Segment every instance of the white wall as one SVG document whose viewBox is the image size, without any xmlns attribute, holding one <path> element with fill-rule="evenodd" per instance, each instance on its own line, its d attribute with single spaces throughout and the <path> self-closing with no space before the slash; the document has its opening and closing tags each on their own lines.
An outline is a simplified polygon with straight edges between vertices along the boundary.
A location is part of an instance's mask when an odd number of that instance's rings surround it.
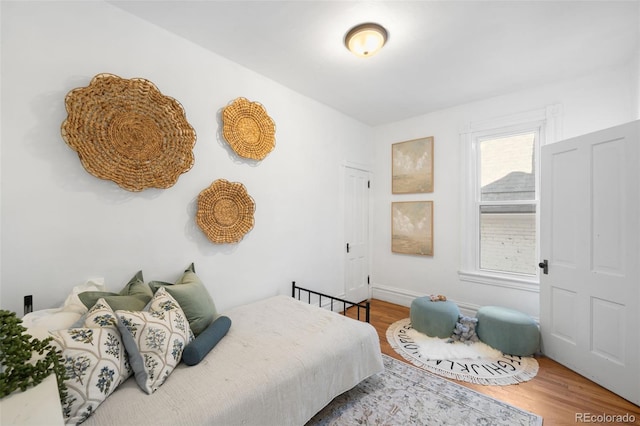
<svg viewBox="0 0 640 426">
<path fill-rule="evenodd" d="M 341 165 L 347 162 L 371 164 L 370 128 L 180 38 L 103 2 L 2 2 L 1 256 L 0 305 L 21 314 L 24 295 L 33 294 L 35 310 L 60 305 L 68 290 L 92 277 L 104 277 L 108 289 L 117 291 L 140 269 L 146 280 L 175 280 L 189 263 L 195 262 L 196 270 L 209 289 L 221 310 L 270 295 L 289 292 L 291 280 L 338 295 L 343 289 L 342 256 Z M 194 167 L 167 190 L 148 189 L 138 194 L 122 190 L 113 182 L 97 179 L 83 169 L 76 153 L 61 140 L 60 125 L 65 118 L 64 97 L 73 88 L 87 86 L 92 77 L 105 71 L 125 78 L 142 77 L 154 82 L 163 94 L 176 98 L 186 109 L 187 119 L 197 132 Z M 256 202 L 255 227 L 238 245 L 213 245 L 194 223 L 197 194 L 219 178 L 242 182 Z M 276 149 L 259 164 L 237 158 L 220 136 L 220 109 L 239 96 L 262 103 L 276 123 Z"/>
<path fill-rule="evenodd" d="M 473 310 L 480 306 L 494 304 L 513 307 L 537 317 L 539 312 L 538 292 L 491 286 L 459 281 L 458 272 L 460 266 L 462 209 L 461 196 L 463 190 L 460 130 L 471 122 L 476 122 L 544 108 L 548 105 L 560 103 L 563 109 L 563 137 L 567 138 L 609 127 L 636 119 L 637 96 L 634 90 L 637 73 L 634 59 L 627 65 L 605 70 L 598 74 L 453 108 L 375 128 L 374 181 L 374 229 L 372 263 L 373 295 L 379 298 L 408 306 L 414 297 L 429 294 L 444 294 L 464 308 Z M 391 144 L 427 136 L 435 136 L 434 192 L 430 194 L 391 195 Z M 394 254 L 390 248 L 391 203 L 395 201 L 409 201 L 434 200 L 434 257 L 428 257 Z"/>
<path fill-rule="evenodd" d="M 174 280 L 191 261 L 222 309 L 288 290 L 291 279 L 336 295 L 343 291 L 341 165 L 347 162 L 373 165 L 372 280 L 375 297 L 406 304 L 418 295 L 441 293 L 469 308 L 490 304 L 509 305 L 538 316 L 538 294 L 459 281 L 461 242 L 461 157 L 459 130 L 465 124 L 562 103 L 565 138 L 575 136 L 638 118 L 640 81 L 637 61 L 596 75 L 453 108 L 372 129 L 110 5 L 100 2 L 44 2 L 1 2 L 2 75 L 1 80 L 0 307 L 22 312 L 22 296 L 33 293 L 36 309 L 56 306 L 71 288 L 91 277 L 102 276 L 111 290 L 117 290 L 140 268 L 147 279 Z M 94 75 L 106 71 L 126 78 L 143 77 L 153 81 L 164 94 L 180 100 L 198 136 L 193 170 L 181 176 L 173 188 L 130 193 L 88 174 L 60 136 L 60 125 L 65 118 L 64 97 L 74 87 L 86 86 Z M 197 194 L 217 178 L 242 182 L 256 201 L 256 226 L 239 244 L 218 246 L 210 243 L 194 223 Z M 260 165 L 237 159 L 220 136 L 219 110 L 239 95 L 262 103 L 276 123 L 276 148 Z M 420 195 L 390 195 L 391 143 L 435 135 L 435 193 Z M 435 255 L 429 258 L 390 253 L 391 201 L 434 200 Z"/>
</svg>

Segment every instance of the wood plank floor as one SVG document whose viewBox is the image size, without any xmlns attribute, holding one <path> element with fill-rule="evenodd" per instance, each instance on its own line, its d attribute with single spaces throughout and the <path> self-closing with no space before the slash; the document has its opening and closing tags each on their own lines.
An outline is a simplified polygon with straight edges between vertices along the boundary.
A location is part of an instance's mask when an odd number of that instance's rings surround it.
<svg viewBox="0 0 640 426">
<path fill-rule="evenodd" d="M 479 392 L 542 416 L 545 426 L 566 425 L 574 425 L 582 422 L 576 420 L 579 413 L 588 413 L 592 415 L 623 415 L 628 414 L 635 417 L 635 422 L 625 423 L 640 425 L 640 408 L 547 357 L 536 357 L 540 366 L 537 376 L 530 381 L 516 385 L 504 386 L 484 386 L 454 380 L 455 382 Z M 386 331 L 391 324 L 401 319 L 409 317 L 410 308 L 374 299 L 371 302 L 371 323 L 376 329 L 379 335 L 382 353 L 406 362 L 402 357 L 391 348 L 386 338 Z M 625 424 L 609 421 L 595 424 Z"/>
</svg>

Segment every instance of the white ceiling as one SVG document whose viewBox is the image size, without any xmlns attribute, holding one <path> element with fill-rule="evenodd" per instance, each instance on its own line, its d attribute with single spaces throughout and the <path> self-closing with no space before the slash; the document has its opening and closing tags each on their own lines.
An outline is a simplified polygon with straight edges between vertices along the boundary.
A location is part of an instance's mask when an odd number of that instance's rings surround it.
<svg viewBox="0 0 640 426">
<path fill-rule="evenodd" d="M 628 63 L 638 55 L 639 1 L 521 1 L 457 0 L 439 1 L 260 1 L 114 0 L 108 2 L 346 114 L 366 124 L 377 125 L 392 122 L 449 107 L 516 91 L 520 89 L 572 78 Z M 388 29 L 389 40 L 381 52 L 371 58 L 358 58 L 347 51 L 343 44 L 344 35 L 352 26 L 369 21 L 379 23 Z"/>
</svg>

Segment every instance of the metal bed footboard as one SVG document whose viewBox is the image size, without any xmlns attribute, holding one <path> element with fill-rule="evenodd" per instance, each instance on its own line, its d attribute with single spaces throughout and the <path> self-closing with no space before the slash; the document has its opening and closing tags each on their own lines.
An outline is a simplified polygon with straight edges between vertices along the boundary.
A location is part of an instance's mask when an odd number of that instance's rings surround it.
<svg viewBox="0 0 640 426">
<path fill-rule="evenodd" d="M 334 303 L 342 304 L 342 314 L 346 316 L 346 312 L 348 308 L 355 307 L 357 310 L 357 319 L 361 321 L 361 311 L 364 311 L 365 320 L 368 324 L 370 321 L 370 302 L 366 301 L 358 303 L 353 302 L 332 296 L 327 295 L 322 293 L 297 286 L 295 281 L 292 281 L 292 297 L 301 300 L 301 293 L 306 291 L 307 297 L 307 303 L 311 304 L 311 296 L 313 295 L 318 296 L 318 306 L 322 308 L 322 298 L 329 299 L 331 311 L 334 311 Z"/>
</svg>

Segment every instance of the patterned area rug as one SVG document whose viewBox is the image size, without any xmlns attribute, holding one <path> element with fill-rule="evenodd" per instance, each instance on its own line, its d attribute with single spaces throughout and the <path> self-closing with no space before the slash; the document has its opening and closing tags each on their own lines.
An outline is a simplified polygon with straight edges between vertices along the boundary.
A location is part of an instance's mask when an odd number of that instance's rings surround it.
<svg viewBox="0 0 640 426">
<path fill-rule="evenodd" d="M 469 344 L 461 342 L 447 343 L 447 339 L 442 339 L 428 336 L 413 329 L 409 317 L 392 324 L 387 330 L 386 337 L 392 348 L 405 359 L 414 365 L 444 377 L 484 385 L 512 385 L 530 380 L 537 375 L 539 365 L 535 358 L 506 355 L 481 342 Z"/>
<path fill-rule="evenodd" d="M 518 425 L 537 426 L 542 425 L 542 417 L 525 411 L 474 391 L 415 367 L 383 355 L 385 371 L 365 380 L 352 389 L 335 398 L 332 402 L 309 421 L 306 426 L 329 425 L 341 426 L 352 425 L 402 425 L 509 426 Z"/>
</svg>

